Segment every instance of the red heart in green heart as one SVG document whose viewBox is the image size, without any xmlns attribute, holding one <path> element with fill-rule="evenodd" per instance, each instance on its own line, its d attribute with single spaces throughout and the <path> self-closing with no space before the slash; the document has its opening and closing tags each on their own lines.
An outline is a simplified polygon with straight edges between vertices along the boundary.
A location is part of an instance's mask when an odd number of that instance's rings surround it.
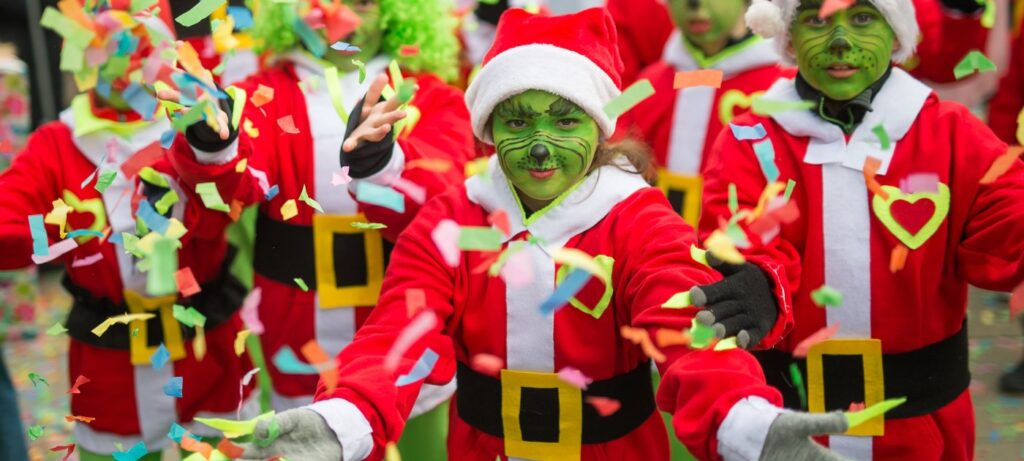
<svg viewBox="0 0 1024 461">
<path fill-rule="evenodd" d="M 905 229 L 912 235 L 917 234 L 932 217 L 935 212 L 935 203 L 929 200 L 921 200 L 912 203 L 904 200 L 897 200 L 891 203 L 890 210 L 893 218 Z"/>
</svg>

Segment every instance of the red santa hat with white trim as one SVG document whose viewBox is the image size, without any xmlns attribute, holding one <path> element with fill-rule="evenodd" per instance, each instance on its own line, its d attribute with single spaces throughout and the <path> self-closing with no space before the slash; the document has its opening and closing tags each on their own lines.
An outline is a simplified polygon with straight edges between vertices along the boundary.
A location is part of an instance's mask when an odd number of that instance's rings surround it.
<svg viewBox="0 0 1024 461">
<path fill-rule="evenodd" d="M 558 16 L 535 15 L 521 9 L 510 9 L 503 14 L 498 24 L 495 41 L 484 59 L 481 69 L 467 90 L 466 99 L 475 136 L 488 143 L 492 142 L 488 122 L 496 105 L 513 96 L 534 89 L 550 92 L 575 103 L 596 120 L 604 136 L 609 138 L 615 131 L 616 119 L 608 116 L 603 109 L 606 104 L 621 94 L 621 74 L 623 66 L 618 50 L 616 29 L 608 12 L 602 8 L 591 8 L 574 14 Z"/>
<path fill-rule="evenodd" d="M 789 34 L 801 0 L 754 0 L 745 17 L 747 25 L 751 30 L 765 38 L 774 38 L 780 55 L 792 65 L 791 59 L 786 52 L 790 39 Z M 893 61 L 902 63 L 914 55 L 920 32 L 915 13 L 915 9 L 911 0 L 867 0 L 880 11 L 894 32 L 900 43 L 900 48 L 893 55 Z"/>
</svg>

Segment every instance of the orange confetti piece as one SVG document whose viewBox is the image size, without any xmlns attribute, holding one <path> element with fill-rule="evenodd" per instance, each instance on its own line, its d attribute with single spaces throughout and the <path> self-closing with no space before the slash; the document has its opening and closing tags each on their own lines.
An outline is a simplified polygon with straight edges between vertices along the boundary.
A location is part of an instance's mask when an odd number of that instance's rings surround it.
<svg viewBox="0 0 1024 461">
<path fill-rule="evenodd" d="M 435 158 L 423 158 L 410 161 L 406 163 L 405 168 L 407 170 L 417 168 L 419 168 L 438 173 L 444 173 L 450 170 L 455 165 L 450 160 Z"/>
<path fill-rule="evenodd" d="M 651 340 L 647 330 L 639 328 L 635 328 L 624 325 L 620 329 L 620 333 L 622 337 L 631 342 L 640 346 L 645 355 L 659 363 L 665 362 L 667 358 L 662 352 L 655 347 Z"/>
<path fill-rule="evenodd" d="M 863 173 L 867 187 L 872 193 L 880 196 L 884 200 L 889 200 L 889 194 L 883 190 L 875 178 L 879 169 L 880 169 L 882 161 L 877 158 L 868 156 L 866 159 L 863 168 Z"/>
<path fill-rule="evenodd" d="M 489 215 L 487 219 L 488 223 L 502 232 L 505 236 L 509 236 L 511 233 L 511 226 L 507 212 L 501 209 L 498 209 Z"/>
<path fill-rule="evenodd" d="M 481 263 L 474 268 L 470 273 L 477 274 L 487 272 L 494 263 L 497 262 L 501 255 L 501 252 L 481 252 L 482 259 Z"/>
<path fill-rule="evenodd" d="M 472 356 L 470 366 L 476 371 L 486 375 L 496 377 L 499 375 L 505 364 L 501 358 L 490 354 L 481 353 Z"/>
<path fill-rule="evenodd" d="M 617 400 L 605 397 L 595 396 L 588 396 L 584 400 L 594 407 L 600 416 L 605 417 L 609 416 L 617 412 L 621 408 L 621 403 Z"/>
<path fill-rule="evenodd" d="M 70 423 L 70 422 L 79 421 L 87 424 L 92 422 L 97 418 L 91 417 L 80 416 L 68 415 L 70 416 L 65 416 L 65 420 Z"/>
<path fill-rule="evenodd" d="M 1020 146 L 1015 146 L 1010 148 L 1006 153 L 996 159 L 979 182 L 986 185 L 991 183 L 1007 172 L 1012 165 L 1019 159 L 1021 154 L 1024 153 L 1024 147 Z"/>
<path fill-rule="evenodd" d="M 720 88 L 723 80 L 723 73 L 721 70 L 710 69 L 706 70 L 685 71 L 678 72 L 674 75 L 673 88 L 678 89 L 693 87 L 703 87 Z"/>
<path fill-rule="evenodd" d="M 893 273 L 900 271 L 905 266 L 906 260 L 909 254 L 909 248 L 902 244 L 899 244 L 893 248 L 890 261 L 890 271 Z"/>
<path fill-rule="evenodd" d="M 272 101 L 274 97 L 274 89 L 263 85 L 259 84 L 257 89 L 250 98 L 250 100 L 255 107 L 260 107 Z"/>
<path fill-rule="evenodd" d="M 690 336 L 684 332 L 667 329 L 657 329 L 655 336 L 655 341 L 658 347 L 662 348 L 680 345 L 687 346 L 690 344 L 691 340 Z"/>
<path fill-rule="evenodd" d="M 849 407 L 848 412 L 854 412 L 864 410 L 866 407 L 864 403 L 862 402 L 851 402 L 851 403 Z"/>
<path fill-rule="evenodd" d="M 290 134 L 297 134 L 300 132 L 295 125 L 292 115 L 288 115 L 278 119 L 277 123 L 283 132 Z"/>
<path fill-rule="evenodd" d="M 183 450 L 196 453 L 199 453 L 203 455 L 205 459 L 209 459 L 213 452 L 213 448 L 210 444 L 196 440 L 187 433 L 181 439 L 180 446 Z"/>
<path fill-rule="evenodd" d="M 311 339 L 302 346 L 300 350 L 303 356 L 307 361 L 308 363 L 316 365 L 326 363 L 330 361 L 330 359 L 324 350 L 319 345 L 315 339 Z"/>
<path fill-rule="evenodd" d="M 240 458 L 244 453 L 244 449 L 234 444 L 229 440 L 225 438 L 218 443 L 216 449 L 231 459 Z"/>
<path fill-rule="evenodd" d="M 823 328 L 805 338 L 796 347 L 793 352 L 793 357 L 805 358 L 810 348 L 814 345 L 829 339 L 839 330 L 839 323 Z"/>
<path fill-rule="evenodd" d="M 186 298 L 198 293 L 202 290 L 201 289 L 196 280 L 190 267 L 185 267 L 175 272 L 175 277 L 178 289 L 182 296 Z"/>
<path fill-rule="evenodd" d="M 826 18 L 839 11 L 847 9 L 854 4 L 857 0 L 825 0 L 819 10 L 819 18 Z"/>
</svg>

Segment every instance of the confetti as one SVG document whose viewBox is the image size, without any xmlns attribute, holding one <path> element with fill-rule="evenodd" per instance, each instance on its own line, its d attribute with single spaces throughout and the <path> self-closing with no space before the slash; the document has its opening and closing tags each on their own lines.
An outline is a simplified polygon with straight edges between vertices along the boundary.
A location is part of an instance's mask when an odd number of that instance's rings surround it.
<svg viewBox="0 0 1024 461">
<path fill-rule="evenodd" d="M 752 106 L 753 113 L 763 116 L 770 116 L 781 113 L 794 111 L 814 109 L 815 105 L 810 101 L 781 101 L 769 99 L 762 96 L 754 98 Z"/>
<path fill-rule="evenodd" d="M 70 423 L 75 421 L 82 422 L 88 424 L 94 421 L 97 419 L 93 417 L 77 416 L 73 415 L 65 416 L 65 420 Z"/>
<path fill-rule="evenodd" d="M 843 294 L 840 292 L 826 285 L 823 285 L 811 292 L 810 297 L 815 304 L 820 307 L 837 307 L 842 305 L 843 301 Z"/>
<path fill-rule="evenodd" d="M 360 181 L 356 187 L 356 200 L 360 202 L 383 207 L 399 213 L 405 213 L 405 203 L 404 196 L 390 187 L 382 186 L 366 181 Z"/>
<path fill-rule="evenodd" d="M 39 383 L 41 383 L 49 388 L 49 384 L 45 378 L 38 374 L 31 371 L 28 375 L 29 380 L 32 382 L 33 387 L 37 387 Z"/>
<path fill-rule="evenodd" d="M 439 357 L 437 353 L 428 347 L 417 361 L 412 370 L 408 373 L 400 376 L 396 381 L 396 386 L 403 386 L 417 382 L 426 378 L 431 372 L 436 364 Z"/>
<path fill-rule="evenodd" d="M 29 225 L 33 241 L 33 257 L 38 256 L 44 257 L 49 255 L 49 250 L 48 239 L 44 223 L 44 218 L 42 214 L 38 214 L 28 216 Z"/>
<path fill-rule="evenodd" d="M 502 246 L 503 236 L 499 231 L 489 227 L 464 226 L 460 228 L 458 243 L 459 250 L 468 251 L 493 251 L 500 250 Z"/>
<path fill-rule="evenodd" d="M 212 182 L 196 183 L 196 192 L 200 197 L 205 207 L 213 210 L 225 212 L 230 212 L 230 208 L 223 200 L 218 190 L 216 183 Z"/>
<path fill-rule="evenodd" d="M 322 206 L 315 200 L 309 196 L 305 185 L 304 185 L 298 198 L 299 201 L 301 201 L 315 210 L 321 213 L 324 213 Z"/>
<path fill-rule="evenodd" d="M 898 245 L 892 249 L 890 260 L 890 272 L 895 273 L 903 269 L 909 254 L 909 248 L 902 244 L 896 244 Z"/>
<path fill-rule="evenodd" d="M 623 338 L 635 344 L 640 346 L 645 355 L 659 363 L 665 362 L 667 358 L 662 352 L 657 349 L 651 341 L 648 333 L 645 329 L 630 327 L 623 324 L 620 328 L 620 333 Z"/>
<path fill-rule="evenodd" d="M 496 210 L 487 217 L 487 222 L 491 225 L 495 227 L 506 236 L 511 236 L 511 224 L 507 212 L 501 209 Z"/>
<path fill-rule="evenodd" d="M 257 89 L 250 98 L 250 100 L 255 107 L 260 107 L 271 102 L 274 98 L 274 88 L 259 84 Z"/>
<path fill-rule="evenodd" d="M 183 397 L 183 377 L 173 377 L 169 379 L 168 383 L 163 386 L 163 393 L 168 396 L 172 397 L 181 398 Z"/>
<path fill-rule="evenodd" d="M 43 434 L 44 430 L 43 426 L 39 425 L 28 426 L 27 433 L 30 440 L 34 441 L 40 438 Z"/>
<path fill-rule="evenodd" d="M 349 119 L 349 115 L 344 105 L 342 89 L 337 68 L 332 66 L 325 69 L 324 77 L 328 92 L 333 106 L 336 112 L 341 119 L 343 123 L 347 124 Z"/>
<path fill-rule="evenodd" d="M 552 295 L 543 302 L 539 308 L 542 315 L 548 315 L 567 304 L 585 285 L 591 279 L 591 274 L 582 268 L 575 268 L 569 274 L 556 288 Z"/>
<path fill-rule="evenodd" d="M 885 151 L 889 150 L 891 146 L 890 138 L 883 124 L 880 123 L 871 130 L 876 135 L 879 140 L 880 145 L 882 150 Z"/>
<path fill-rule="evenodd" d="M 91 330 L 92 333 L 98 337 L 103 335 L 109 328 L 109 327 L 119 323 L 127 325 L 132 321 L 138 320 L 141 321 L 147 320 L 155 317 L 155 314 L 147 313 L 142 314 L 123 314 L 107 318 L 102 323 Z"/>
<path fill-rule="evenodd" d="M 476 371 L 489 376 L 496 377 L 500 376 L 500 371 L 504 368 L 505 364 L 502 359 L 494 355 L 483 353 L 474 355 L 471 359 L 470 366 Z"/>
<path fill-rule="evenodd" d="M 938 175 L 934 173 L 913 173 L 900 180 L 900 188 L 902 192 L 909 194 L 914 194 L 920 192 L 935 193 L 939 193 L 939 185 L 940 179 Z"/>
<path fill-rule="evenodd" d="M 116 178 L 117 172 L 113 170 L 103 170 L 100 174 L 94 187 L 96 190 L 102 194 L 106 191 Z"/>
<path fill-rule="evenodd" d="M 153 368 L 157 369 L 161 369 L 169 361 L 170 357 L 169 352 L 166 348 L 163 343 L 161 343 L 150 359 Z"/>
<path fill-rule="evenodd" d="M 358 229 L 367 230 L 375 230 L 386 229 L 387 227 L 385 224 L 368 222 L 352 222 L 350 225 L 354 228 Z"/>
<path fill-rule="evenodd" d="M 201 288 L 195 278 L 191 268 L 187 267 L 175 271 L 175 280 L 182 297 L 186 298 L 191 296 L 200 292 Z"/>
<path fill-rule="evenodd" d="M 216 450 L 231 459 L 241 458 L 244 453 L 244 449 L 241 446 L 234 445 L 229 439 L 225 438 L 221 439 L 216 448 Z"/>
<path fill-rule="evenodd" d="M 444 219 L 437 224 L 431 235 L 433 242 L 441 254 L 447 265 L 454 268 L 458 266 L 460 258 L 461 252 L 458 246 L 461 230 L 459 225 L 450 219 Z"/>
<path fill-rule="evenodd" d="M 273 364 L 281 373 L 290 374 L 313 375 L 319 374 L 319 371 L 314 367 L 301 361 L 291 348 L 286 345 L 280 348 L 273 358 Z"/>
<path fill-rule="evenodd" d="M 423 204 L 426 200 L 426 189 L 410 181 L 400 177 L 398 177 L 392 182 L 391 187 L 405 195 L 418 204 Z"/>
<path fill-rule="evenodd" d="M 264 198 L 268 201 L 272 200 L 272 199 L 278 195 L 280 190 L 278 185 L 274 185 L 268 188 Z"/>
<path fill-rule="evenodd" d="M 887 412 L 901 405 L 907 401 L 905 397 L 888 399 L 871 406 L 863 410 L 855 412 L 846 412 L 845 414 L 850 428 L 858 426 L 870 420 L 883 415 Z"/>
<path fill-rule="evenodd" d="M 730 129 L 735 139 L 739 141 L 752 140 L 759 140 L 768 135 L 763 125 L 759 123 L 754 126 L 743 126 L 730 123 Z"/>
<path fill-rule="evenodd" d="M 957 81 L 975 73 L 993 72 L 997 70 L 996 65 L 986 56 L 981 52 L 977 50 L 972 50 L 954 67 L 954 75 Z"/>
<path fill-rule="evenodd" d="M 344 55 L 350 56 L 355 55 L 361 52 L 361 48 L 352 44 L 343 41 L 339 41 L 334 43 L 329 47 L 332 49 L 339 52 L 339 54 Z"/>
<path fill-rule="evenodd" d="M 55 336 L 64 333 L 68 331 L 60 322 L 56 322 L 56 323 L 46 330 L 46 335 L 51 336 Z"/>
<path fill-rule="evenodd" d="M 876 178 L 877 172 L 881 167 L 882 161 L 875 157 L 868 156 L 865 160 L 863 167 L 863 173 L 868 190 L 886 200 L 888 200 L 889 196 L 887 192 L 882 188 L 875 178 Z"/>
<path fill-rule="evenodd" d="M 304 292 L 308 292 L 309 288 L 306 283 L 302 278 L 295 278 L 293 279 L 296 285 Z"/>
<path fill-rule="evenodd" d="M 578 369 L 571 367 L 565 367 L 557 372 L 559 379 L 573 386 L 582 390 L 586 390 L 589 384 L 593 382 L 593 379 L 585 375 Z"/>
<path fill-rule="evenodd" d="M 399 50 L 400 56 L 407 57 L 415 56 L 419 54 L 420 50 L 419 45 L 402 45 Z"/>
<path fill-rule="evenodd" d="M 712 345 L 716 337 L 714 330 L 709 326 L 703 324 L 703 323 L 694 321 L 692 322 L 689 330 L 690 342 L 690 347 L 697 349 L 704 349 Z"/>
<path fill-rule="evenodd" d="M 80 387 L 87 383 L 91 381 L 91 380 L 83 375 L 79 375 L 76 379 L 74 383 L 70 388 L 67 393 L 70 394 L 81 394 Z"/>
<path fill-rule="evenodd" d="M 259 318 L 258 311 L 258 307 L 262 298 L 262 291 L 260 287 L 254 287 L 248 294 L 244 300 L 240 312 L 240 316 L 247 329 L 253 333 L 259 335 L 263 334 L 265 329 Z"/>
<path fill-rule="evenodd" d="M 227 1 L 225 0 L 200 0 L 192 8 L 175 18 L 175 21 L 186 27 L 190 27 L 209 17 L 217 9 Z"/>
<path fill-rule="evenodd" d="M 840 325 L 837 323 L 821 329 L 813 333 L 797 344 L 792 354 L 794 357 L 805 358 L 811 347 L 819 343 L 832 338 L 836 332 L 838 332 Z"/>
<path fill-rule="evenodd" d="M 678 309 L 683 308 L 690 307 L 692 304 L 689 290 L 675 294 L 667 301 L 660 306 L 663 308 Z"/>
<path fill-rule="evenodd" d="M 775 153 L 772 141 L 768 138 L 763 141 L 754 143 L 753 147 L 761 169 L 768 183 L 775 183 L 778 179 L 780 174 L 775 161 Z"/>
<path fill-rule="evenodd" d="M 649 80 L 644 79 L 636 82 L 626 89 L 618 96 L 604 106 L 603 110 L 608 117 L 614 119 L 625 113 L 655 93 L 655 89 Z"/>
<path fill-rule="evenodd" d="M 705 69 L 707 70 L 684 71 L 675 73 L 673 85 L 673 89 L 679 89 L 693 87 L 703 87 L 720 88 L 723 80 L 723 71 L 714 69 Z"/>
<path fill-rule="evenodd" d="M 1008 171 L 1019 159 L 1022 152 L 1024 152 L 1024 148 L 1019 146 L 1015 146 L 1010 148 L 1007 152 L 997 158 L 992 164 L 979 182 L 985 185 L 992 183 Z"/>
<path fill-rule="evenodd" d="M 621 403 L 617 400 L 605 397 L 597 396 L 589 396 L 584 399 L 588 404 L 592 405 L 600 416 L 607 417 L 617 412 L 621 408 Z"/>
<path fill-rule="evenodd" d="M 690 249 L 690 255 L 692 260 L 706 266 L 711 267 L 707 261 L 707 254 L 706 250 L 701 249 L 694 244 L 691 244 Z"/>
<path fill-rule="evenodd" d="M 819 9 L 819 18 L 824 19 L 839 11 L 847 9 L 854 4 L 857 0 L 824 0 Z"/>
<path fill-rule="evenodd" d="M 245 350 L 245 345 L 246 339 L 250 336 L 251 332 L 250 330 L 239 330 L 234 341 L 234 351 L 237 357 L 241 357 Z"/>
<path fill-rule="evenodd" d="M 297 202 L 293 199 L 289 199 L 281 206 L 280 211 L 283 220 L 287 221 L 293 218 L 298 215 L 297 206 Z"/>
<path fill-rule="evenodd" d="M 263 420 L 271 419 L 275 415 L 275 411 L 269 411 L 258 416 L 252 419 L 241 421 L 234 421 L 225 419 L 196 417 L 194 420 L 216 430 L 223 432 L 226 438 L 236 438 L 253 434 L 258 423 Z"/>
<path fill-rule="evenodd" d="M 154 142 L 134 153 L 131 157 L 121 164 L 120 169 L 126 179 L 135 177 L 142 168 L 153 165 L 157 161 L 164 157 L 164 150 L 159 142 Z"/>
<path fill-rule="evenodd" d="M 38 256 L 34 254 L 30 257 L 35 264 L 40 265 L 57 259 L 78 247 L 78 243 L 73 239 L 69 238 L 58 242 L 48 248 L 47 252 L 48 256 Z"/>
<path fill-rule="evenodd" d="M 391 347 L 386 354 L 383 363 L 384 368 L 390 372 L 394 372 L 398 367 L 400 361 L 405 353 L 421 338 L 437 327 L 439 322 L 435 313 L 429 310 L 424 310 L 409 322 L 399 333 Z"/>
<path fill-rule="evenodd" d="M 234 28 L 239 31 L 248 29 L 253 25 L 253 16 L 251 11 L 247 8 L 243 6 L 236 6 L 232 5 L 228 7 L 227 12 L 233 20 L 235 25 Z"/>
<path fill-rule="evenodd" d="M 332 174 L 332 186 L 336 187 L 342 185 L 346 185 L 350 183 L 353 179 L 349 176 L 350 166 L 343 166 L 340 170 Z"/>
<path fill-rule="evenodd" d="M 68 459 L 74 451 L 76 446 L 75 444 L 71 444 L 67 445 L 56 446 L 51 448 L 48 450 L 52 452 L 66 451 L 61 461 L 67 461 Z"/>
<path fill-rule="evenodd" d="M 277 119 L 277 124 L 281 130 L 285 133 L 290 134 L 296 134 L 300 133 L 299 129 L 296 126 L 292 115 L 287 115 Z"/>
<path fill-rule="evenodd" d="M 795 363 L 791 363 L 789 368 L 791 381 L 797 390 L 800 403 L 800 409 L 807 408 L 807 400 L 806 389 L 804 385 L 802 373 L 800 371 L 799 366 Z"/>
<path fill-rule="evenodd" d="M 657 346 L 662 348 L 681 345 L 684 346 L 689 346 L 691 338 L 687 333 L 666 329 L 657 329 L 655 337 L 655 342 Z"/>
<path fill-rule="evenodd" d="M 113 453 L 114 461 L 137 461 L 148 454 L 148 452 L 144 442 L 140 441 L 125 452 L 120 451 Z"/>
</svg>

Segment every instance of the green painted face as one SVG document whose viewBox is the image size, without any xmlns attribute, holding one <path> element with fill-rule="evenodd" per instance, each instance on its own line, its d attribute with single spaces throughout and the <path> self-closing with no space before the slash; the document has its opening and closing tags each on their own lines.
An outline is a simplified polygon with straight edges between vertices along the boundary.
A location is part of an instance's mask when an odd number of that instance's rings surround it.
<svg viewBox="0 0 1024 461">
<path fill-rule="evenodd" d="M 798 13 L 791 30 L 790 52 L 795 55 L 800 73 L 809 84 L 834 101 L 848 101 L 859 95 L 882 77 L 888 68 L 892 55 L 899 45 L 892 29 L 880 12 L 866 0 L 859 0 L 853 7 L 837 12 L 825 19 L 818 19 L 820 0 L 805 1 Z"/>
<path fill-rule="evenodd" d="M 747 0 L 669 0 L 670 11 L 677 28 L 682 32 L 688 41 L 702 50 L 708 55 L 712 55 L 721 51 L 732 37 L 743 33 L 743 25 L 742 18 L 746 8 Z"/>
<path fill-rule="evenodd" d="M 381 19 L 380 7 L 377 0 L 344 0 L 344 4 L 350 8 L 361 18 L 360 26 L 348 37 L 341 40 L 361 48 L 361 52 L 354 55 L 343 55 L 328 49 L 326 56 L 329 61 L 343 71 L 348 72 L 358 69 L 352 62 L 353 59 L 359 60 L 365 63 L 379 54 L 382 47 L 384 31 Z"/>
<path fill-rule="evenodd" d="M 530 90 L 505 100 L 496 107 L 492 116 L 492 134 L 502 169 L 516 190 L 523 205 L 534 211 L 539 210 L 583 179 L 588 172 L 598 145 L 600 130 L 595 120 L 577 105 L 559 96 L 539 90 Z"/>
</svg>

